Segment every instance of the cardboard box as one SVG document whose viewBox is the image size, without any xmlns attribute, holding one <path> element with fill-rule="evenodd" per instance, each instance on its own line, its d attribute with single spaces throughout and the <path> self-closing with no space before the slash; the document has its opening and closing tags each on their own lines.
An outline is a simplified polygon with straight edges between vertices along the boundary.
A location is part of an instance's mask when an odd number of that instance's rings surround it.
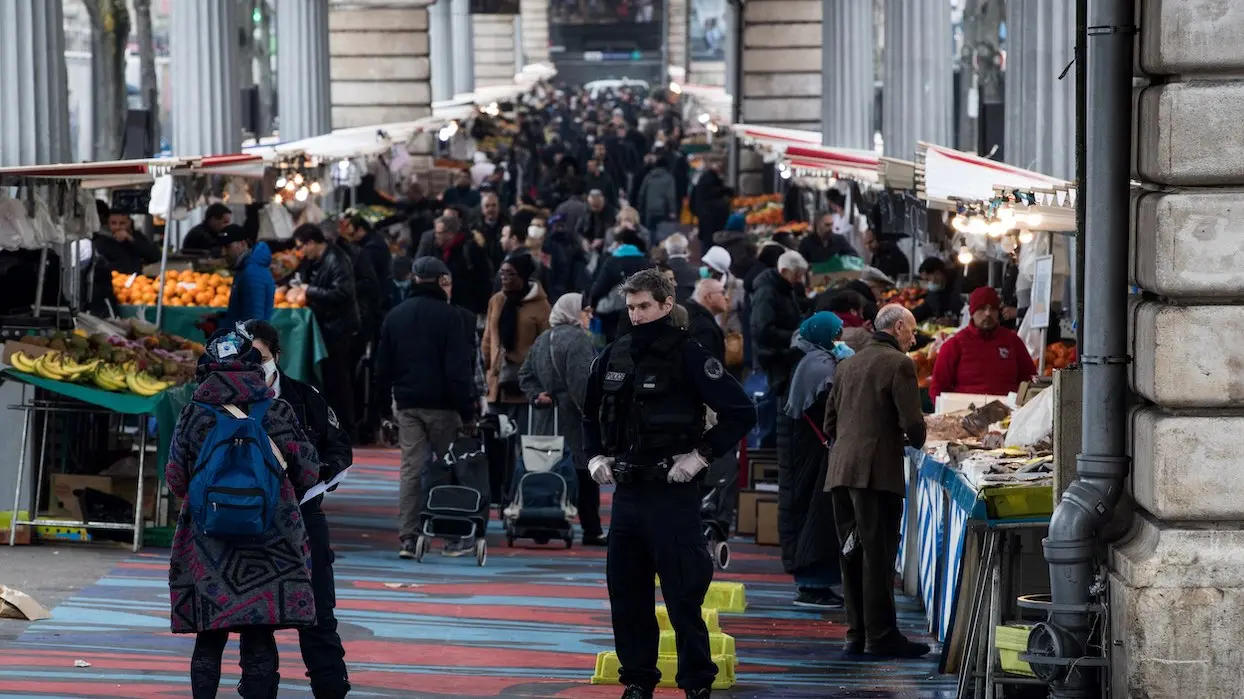
<svg viewBox="0 0 1244 699">
<path fill-rule="evenodd" d="M 142 508 L 143 516 L 148 519 L 155 519 L 159 490 L 159 480 L 153 476 L 146 476 L 144 480 L 143 504 Z M 137 477 L 111 477 L 112 483 L 110 493 L 126 500 L 133 505 L 137 494 Z"/>
<path fill-rule="evenodd" d="M 762 461 L 753 461 L 751 464 L 751 484 L 768 482 L 777 483 L 779 476 L 779 467 L 776 462 Z"/>
<path fill-rule="evenodd" d="M 14 353 L 21 352 L 32 359 L 37 358 L 51 351 L 48 347 L 11 340 L 9 340 L 4 343 L 2 355 L 0 355 L 0 360 L 6 365 L 11 366 L 10 358 Z"/>
<path fill-rule="evenodd" d="M 739 497 L 738 520 L 736 531 L 740 534 L 755 534 L 757 525 L 757 506 L 760 501 L 770 501 L 776 504 L 777 500 L 777 493 L 773 492 L 745 489 L 740 491 Z"/>
<path fill-rule="evenodd" d="M 775 498 L 774 500 L 759 500 L 756 504 L 756 525 L 755 540 L 758 545 L 780 545 L 780 540 L 778 529 L 778 504 Z"/>
<path fill-rule="evenodd" d="M 52 474 L 51 479 L 51 492 L 49 500 L 49 513 L 54 517 L 81 521 L 83 517 L 79 499 L 75 492 L 85 488 L 89 488 L 108 493 L 112 493 L 113 478 L 103 476 L 89 476 L 66 474 Z"/>
<path fill-rule="evenodd" d="M 16 619 L 34 621 L 51 618 L 50 613 L 31 597 L 16 589 L 0 585 L 0 618 Z"/>
</svg>

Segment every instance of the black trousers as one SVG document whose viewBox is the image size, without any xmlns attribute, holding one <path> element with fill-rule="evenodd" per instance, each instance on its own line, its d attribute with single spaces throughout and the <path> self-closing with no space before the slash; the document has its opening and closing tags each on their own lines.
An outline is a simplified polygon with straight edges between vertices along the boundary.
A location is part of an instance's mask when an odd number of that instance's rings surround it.
<svg viewBox="0 0 1244 699">
<path fill-rule="evenodd" d="M 583 535 L 585 539 L 596 537 L 602 535 L 602 527 L 600 515 L 600 493 L 599 484 L 591 478 L 590 473 L 586 470 L 582 469 L 577 472 L 578 482 L 577 507 L 579 520 L 583 530 Z"/>
<path fill-rule="evenodd" d="M 897 628 L 894 594 L 894 584 L 904 497 L 898 494 L 875 490 L 838 487 L 831 490 L 836 527 L 841 547 L 845 547 L 853 533 L 856 540 L 852 553 L 840 555 L 848 629 L 846 643 L 864 642 L 869 647 L 899 642 L 905 639 Z"/>
<path fill-rule="evenodd" d="M 241 630 L 239 634 L 241 640 L 240 657 L 241 679 L 237 687 L 238 694 L 245 699 L 276 699 L 280 680 L 278 652 L 273 629 L 264 627 L 252 627 Z M 191 660 L 191 686 L 193 699 L 215 699 L 219 689 L 222 657 L 231 632 L 224 630 L 198 632 Z"/>
<path fill-rule="evenodd" d="M 327 519 L 320 506 L 321 498 L 316 498 L 301 508 L 312 556 L 312 585 L 315 601 L 317 619 L 316 624 L 299 630 L 300 649 L 315 699 L 342 699 L 350 689 L 343 645 L 337 629 L 338 623 L 335 617 L 335 582 L 333 568 L 335 557 L 331 547 Z"/>
<path fill-rule="evenodd" d="M 356 435 L 354 384 L 352 337 L 347 336 L 343 338 L 325 338 L 327 355 L 320 367 L 325 399 L 336 414 L 342 430 L 353 439 Z"/>
<path fill-rule="evenodd" d="M 619 485 L 614 496 L 607 557 L 607 579 L 616 649 L 621 665 L 620 678 L 622 685 L 633 684 L 652 690 L 662 677 L 658 669 L 659 629 L 655 613 L 654 574 L 660 576 L 663 596 L 676 637 L 678 659 L 677 686 L 688 690 L 710 688 L 718 670 L 712 660 L 707 629 L 700 611 L 712 577 L 713 567 L 701 525 L 699 485 L 652 482 Z"/>
</svg>

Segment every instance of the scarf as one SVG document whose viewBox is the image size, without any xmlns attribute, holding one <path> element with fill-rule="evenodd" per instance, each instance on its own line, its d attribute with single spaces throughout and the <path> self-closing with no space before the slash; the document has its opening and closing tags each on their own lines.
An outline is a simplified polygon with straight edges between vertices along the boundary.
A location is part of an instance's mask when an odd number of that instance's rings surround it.
<svg viewBox="0 0 1244 699">
<path fill-rule="evenodd" d="M 451 255 L 454 250 L 465 242 L 466 238 L 465 234 L 461 233 L 457 233 L 454 238 L 441 252 L 442 261 L 448 263 Z"/>
<path fill-rule="evenodd" d="M 549 320 L 551 327 L 562 325 L 578 325 L 582 304 L 582 293 L 568 293 L 562 295 L 553 306 L 550 313 Z"/>
<path fill-rule="evenodd" d="M 788 393 L 788 401 L 784 409 L 787 416 L 798 421 L 815 402 L 817 398 L 827 392 L 832 385 L 839 361 L 854 353 L 842 343 L 835 343 L 831 349 L 824 348 L 805 339 L 797 333 L 792 340 L 791 346 L 806 353 L 793 372 Z"/>
<path fill-rule="evenodd" d="M 503 292 L 505 300 L 499 316 L 498 323 L 499 340 L 504 349 L 511 352 L 517 350 L 518 311 L 524 299 L 534 288 L 529 281 L 521 290 L 512 292 Z"/>
</svg>

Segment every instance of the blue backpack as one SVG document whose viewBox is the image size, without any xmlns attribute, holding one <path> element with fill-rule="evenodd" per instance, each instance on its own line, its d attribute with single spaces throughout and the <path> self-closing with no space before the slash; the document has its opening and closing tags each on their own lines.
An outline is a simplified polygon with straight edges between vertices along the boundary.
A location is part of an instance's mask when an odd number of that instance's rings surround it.
<svg viewBox="0 0 1244 699">
<path fill-rule="evenodd" d="M 263 420 L 271 404 L 271 399 L 250 404 L 249 416 L 233 405 L 221 407 L 198 403 L 203 407 L 217 412 L 217 420 L 199 452 L 198 460 L 191 474 L 187 497 L 192 517 L 198 529 L 209 537 L 225 539 L 259 536 L 272 529 L 279 503 L 285 468 L 284 459 L 263 427 Z"/>
</svg>

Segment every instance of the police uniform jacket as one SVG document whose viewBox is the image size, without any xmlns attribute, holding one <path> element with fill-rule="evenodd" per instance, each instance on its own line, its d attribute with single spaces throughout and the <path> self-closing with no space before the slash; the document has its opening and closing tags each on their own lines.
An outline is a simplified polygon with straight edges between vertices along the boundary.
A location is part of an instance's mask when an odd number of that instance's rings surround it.
<svg viewBox="0 0 1244 699">
<path fill-rule="evenodd" d="M 318 390 L 306 383 L 292 379 L 282 372 L 279 376 L 279 398 L 290 404 L 302 429 L 311 443 L 315 445 L 317 453 L 322 462 L 320 469 L 319 481 L 327 482 L 352 465 L 352 450 L 349 438 L 341 428 L 336 416 Z M 307 506 L 319 506 L 319 497 L 309 502 Z"/>
</svg>

